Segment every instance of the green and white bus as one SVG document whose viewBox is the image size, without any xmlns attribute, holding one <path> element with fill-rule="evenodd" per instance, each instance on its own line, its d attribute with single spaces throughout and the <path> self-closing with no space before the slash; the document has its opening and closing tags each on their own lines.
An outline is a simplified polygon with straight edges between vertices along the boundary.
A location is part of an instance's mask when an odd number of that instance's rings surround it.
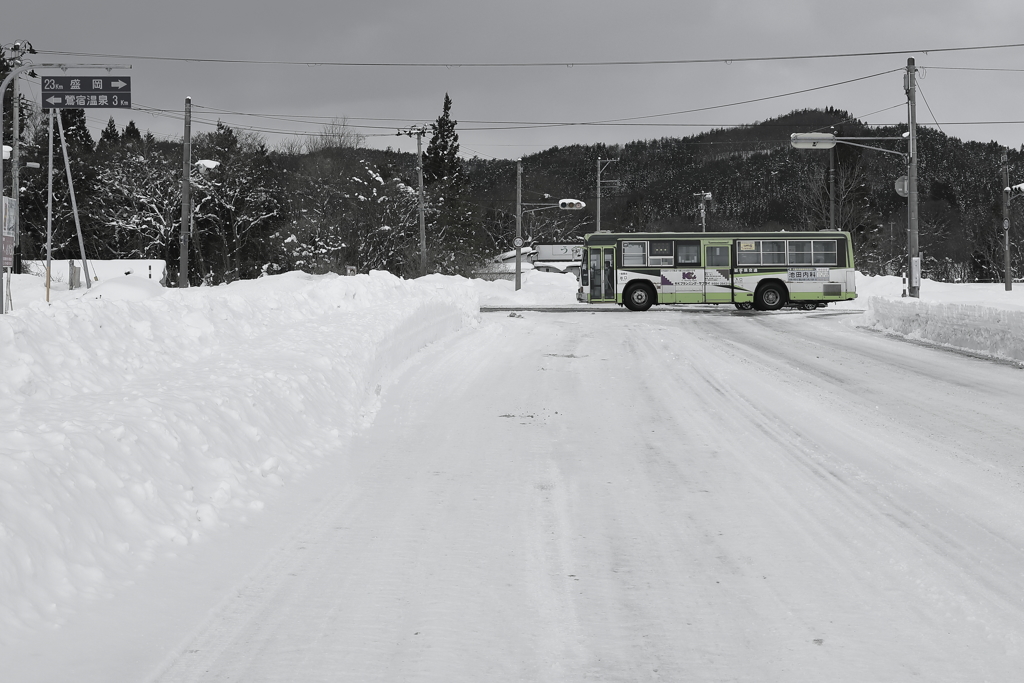
<svg viewBox="0 0 1024 683">
<path fill-rule="evenodd" d="M 770 311 L 791 305 L 810 310 L 831 302 L 856 298 L 853 252 L 849 233 L 835 231 L 805 232 L 679 233 L 617 233 L 601 231 L 585 235 L 578 301 L 586 303 L 617 303 L 635 311 L 644 311 L 657 304 L 734 304 L 737 308 Z"/>
</svg>

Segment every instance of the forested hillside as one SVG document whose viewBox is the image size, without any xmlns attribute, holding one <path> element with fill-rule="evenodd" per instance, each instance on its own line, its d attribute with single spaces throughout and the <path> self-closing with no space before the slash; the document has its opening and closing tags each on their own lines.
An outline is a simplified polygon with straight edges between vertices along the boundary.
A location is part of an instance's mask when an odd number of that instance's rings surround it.
<svg viewBox="0 0 1024 683">
<path fill-rule="evenodd" d="M 705 217 L 708 231 L 827 229 L 829 217 L 828 186 L 829 151 L 792 150 L 789 138 L 793 132 L 832 131 L 843 137 L 901 137 L 907 127 L 873 128 L 852 120 L 846 112 L 829 109 L 799 111 L 741 128 L 717 130 L 688 137 L 638 141 L 620 147 L 576 146 L 553 148 L 524 159 L 524 188 L 557 196 L 578 196 L 590 204 L 582 217 L 539 213 L 532 217 L 533 236 L 541 240 L 567 239 L 593 229 L 597 158 L 619 159 L 605 170 L 602 179 L 619 179 L 620 187 L 602 189 L 602 228 L 623 231 L 700 230 L 699 193 L 710 192 L 714 198 Z M 1023 153 L 992 143 L 963 142 L 935 130 L 919 127 L 920 242 L 927 275 L 944 280 L 1001 279 L 1003 252 L 1002 213 L 1002 153 L 1007 150 L 1011 182 L 1024 176 Z M 895 193 L 894 180 L 907 172 L 904 157 L 851 146 L 836 146 L 836 228 L 855 233 L 860 268 L 873 273 L 898 274 L 906 257 L 907 201 Z M 468 164 L 475 194 L 495 216 L 508 207 L 507 198 L 514 195 L 514 162 L 473 160 Z M 1015 272 L 1021 273 L 1022 207 L 1012 207 L 1011 248 Z M 869 145 L 904 152 L 907 144 L 901 141 L 865 141 Z"/>
<path fill-rule="evenodd" d="M 420 273 L 416 160 L 411 153 L 365 148 L 358 136 L 339 123 L 325 129 L 324 135 L 271 148 L 258 135 L 221 124 L 192 138 L 192 159 L 218 161 L 214 168 L 193 167 L 190 280 L 210 284 L 295 269 L 317 272 L 382 269 L 409 277 Z M 536 242 L 575 241 L 595 228 L 597 158 L 617 160 L 606 167 L 602 203 L 602 228 L 623 231 L 700 229 L 698 193 L 712 193 L 706 216 L 707 230 L 808 230 L 828 227 L 828 152 L 791 149 L 789 134 L 824 130 L 851 137 L 899 137 L 906 128 L 871 128 L 851 119 L 846 112 L 830 109 L 797 111 L 767 121 L 685 137 L 638 141 L 622 146 L 559 146 L 523 158 L 523 202 L 572 197 L 588 202 L 584 212 L 536 211 L 524 215 L 525 233 Z M 176 272 L 181 225 L 181 143 L 157 140 L 132 124 L 120 130 L 111 123 L 94 142 L 80 110 L 63 110 L 75 190 L 88 255 L 99 258 L 163 258 Z M 965 142 L 922 126 L 920 136 L 921 243 L 926 275 L 945 281 L 1002 278 L 1001 192 L 1003 187 L 1000 144 Z M 427 156 L 426 225 L 429 271 L 468 274 L 483 259 L 510 248 L 515 226 L 515 160 L 459 160 L 457 122 L 449 117 L 450 99 L 430 131 L 433 135 Z M 873 273 L 899 273 L 906 244 L 906 201 L 895 194 L 893 182 L 907 171 L 902 156 L 842 145 L 836 148 L 836 227 L 855 233 L 860 268 Z M 23 258 L 40 258 L 45 247 L 46 173 L 24 169 L 21 174 Z M 78 248 L 66 178 L 62 171 L 54 174 L 54 258 L 77 257 Z M 40 112 L 26 117 L 21 158 L 47 165 L 46 117 Z M 1015 271 L 1022 272 L 1021 207 L 1013 210 L 1012 254 Z M 1011 183 L 1024 177 L 1021 151 L 1008 149 Z M 902 140 L 868 143 L 903 152 Z"/>
</svg>

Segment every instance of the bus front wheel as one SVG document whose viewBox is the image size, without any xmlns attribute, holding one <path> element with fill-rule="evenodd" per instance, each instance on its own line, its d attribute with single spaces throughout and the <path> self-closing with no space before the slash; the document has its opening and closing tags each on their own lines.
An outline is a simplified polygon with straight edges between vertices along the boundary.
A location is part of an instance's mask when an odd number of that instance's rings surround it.
<svg viewBox="0 0 1024 683">
<path fill-rule="evenodd" d="M 654 304 L 654 295 L 649 286 L 642 284 L 635 284 L 628 287 L 625 292 L 623 298 L 625 306 L 632 311 L 646 311 Z"/>
<path fill-rule="evenodd" d="M 760 288 L 755 295 L 754 307 L 758 310 L 765 311 L 772 311 L 779 310 L 785 304 L 786 300 L 785 292 L 781 285 L 773 283 L 769 283 Z"/>
</svg>

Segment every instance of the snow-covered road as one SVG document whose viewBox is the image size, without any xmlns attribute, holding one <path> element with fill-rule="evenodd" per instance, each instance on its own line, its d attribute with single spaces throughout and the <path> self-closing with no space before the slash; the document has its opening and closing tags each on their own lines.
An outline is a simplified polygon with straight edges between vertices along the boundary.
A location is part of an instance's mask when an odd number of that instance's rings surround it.
<svg viewBox="0 0 1024 683">
<path fill-rule="evenodd" d="M 1023 389 L 1021 370 L 850 329 L 842 313 L 749 315 L 691 309 L 640 314 L 485 314 L 483 325 L 425 350 L 388 392 L 374 425 L 354 442 L 335 491 L 248 576 L 154 674 L 157 681 L 547 681 L 617 680 L 714 681 L 1015 680 L 1024 668 L 1024 472 L 1021 456 Z"/>
</svg>

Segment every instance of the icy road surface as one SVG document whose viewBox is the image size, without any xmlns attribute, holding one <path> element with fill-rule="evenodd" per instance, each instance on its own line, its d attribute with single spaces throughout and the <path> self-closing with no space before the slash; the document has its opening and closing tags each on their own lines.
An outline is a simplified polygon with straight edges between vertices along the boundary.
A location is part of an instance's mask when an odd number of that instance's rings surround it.
<svg viewBox="0 0 1024 683">
<path fill-rule="evenodd" d="M 1024 669 L 1024 471 L 1022 465 L 1024 374 L 1018 369 L 851 330 L 837 314 L 746 315 L 674 311 L 618 315 L 560 314 L 486 315 L 484 328 L 429 350 L 391 391 L 374 425 L 354 447 L 348 477 L 335 496 L 203 627 L 157 681 L 721 681 L 1014 680 Z"/>
<path fill-rule="evenodd" d="M 292 530 L 243 529 L 240 539 L 154 571 L 139 584 L 137 603 L 119 597 L 97 606 L 97 629 L 84 616 L 61 633 L 78 644 L 35 654 L 38 680 L 71 680 L 236 681 L 466 682 L 535 681 L 1019 681 L 1024 659 L 1024 371 L 855 329 L 842 312 L 757 314 L 681 309 L 640 314 L 542 313 L 484 314 L 482 324 L 422 351 L 386 391 L 375 422 L 305 489 L 268 506 L 267 519 L 294 514 Z"/>
</svg>

